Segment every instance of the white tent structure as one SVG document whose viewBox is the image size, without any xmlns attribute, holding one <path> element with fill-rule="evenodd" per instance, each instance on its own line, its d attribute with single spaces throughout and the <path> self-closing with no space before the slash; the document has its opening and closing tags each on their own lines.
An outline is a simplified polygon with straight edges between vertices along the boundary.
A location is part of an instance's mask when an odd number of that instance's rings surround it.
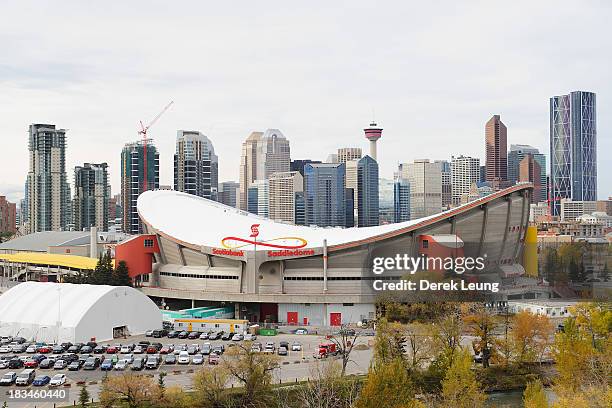
<svg viewBox="0 0 612 408">
<path fill-rule="evenodd" d="M 126 335 L 141 334 L 150 329 L 161 328 L 162 324 L 161 310 L 145 295 L 132 287 L 41 282 L 25 282 L 15 286 L 0 296 L 0 336 L 19 336 L 30 340 L 42 342 L 86 342 L 92 339 L 103 341 Z"/>
</svg>

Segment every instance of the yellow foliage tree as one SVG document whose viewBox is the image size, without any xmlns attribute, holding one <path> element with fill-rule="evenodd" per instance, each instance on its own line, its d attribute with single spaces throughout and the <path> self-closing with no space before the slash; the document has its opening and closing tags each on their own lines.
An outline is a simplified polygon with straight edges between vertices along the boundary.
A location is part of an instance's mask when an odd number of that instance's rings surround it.
<svg viewBox="0 0 612 408">
<path fill-rule="evenodd" d="M 103 382 L 99 397 L 100 397 L 100 402 L 103 407 L 112 407 L 119 403 L 123 402 L 130 408 L 139 408 L 150 403 L 156 399 L 158 391 L 157 385 L 153 379 L 146 376 L 126 373 L 121 375 L 108 377 Z"/>
<path fill-rule="evenodd" d="M 539 380 L 528 383 L 523 395 L 524 408 L 548 408 L 549 406 L 545 392 L 542 384 Z"/>
<path fill-rule="evenodd" d="M 549 344 L 554 331 L 552 324 L 547 316 L 541 315 L 533 314 L 528 311 L 522 311 L 517 313 L 514 319 L 514 326 L 511 332 L 511 337 L 516 358 L 519 363 L 530 362 L 534 362 L 541 358 L 544 351 Z"/>
<path fill-rule="evenodd" d="M 472 370 L 472 357 L 468 351 L 461 349 L 455 353 L 455 356 L 450 366 L 442 383 L 442 390 L 443 406 L 447 407 L 464 408 L 476 408 L 483 407 L 486 398 L 484 393 L 480 390 L 481 386 L 476 379 L 475 373 Z"/>
</svg>

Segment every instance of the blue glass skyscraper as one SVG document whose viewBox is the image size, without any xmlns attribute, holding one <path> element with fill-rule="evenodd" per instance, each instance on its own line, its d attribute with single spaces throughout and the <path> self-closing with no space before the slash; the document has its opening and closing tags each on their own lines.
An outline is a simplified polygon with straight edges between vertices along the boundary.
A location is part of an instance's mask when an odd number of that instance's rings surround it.
<svg viewBox="0 0 612 408">
<path fill-rule="evenodd" d="M 317 164 L 309 163 L 304 166 L 305 186 L 306 220 L 309 225 L 315 225 L 325 227 L 330 226 L 334 227 L 338 226 L 342 227 L 346 226 L 345 187 L 345 163 L 325 163 Z"/>
<path fill-rule="evenodd" d="M 551 161 L 550 184 L 553 215 L 560 215 L 560 199 L 567 198 L 577 201 L 593 201 L 597 200 L 596 129 L 596 96 L 593 92 L 576 91 L 566 95 L 555 96 L 550 99 L 550 151 Z"/>
<path fill-rule="evenodd" d="M 367 155 L 357 161 L 357 181 L 358 191 L 357 195 L 358 227 L 376 226 L 379 225 L 379 174 L 378 163 L 371 157 Z"/>
</svg>

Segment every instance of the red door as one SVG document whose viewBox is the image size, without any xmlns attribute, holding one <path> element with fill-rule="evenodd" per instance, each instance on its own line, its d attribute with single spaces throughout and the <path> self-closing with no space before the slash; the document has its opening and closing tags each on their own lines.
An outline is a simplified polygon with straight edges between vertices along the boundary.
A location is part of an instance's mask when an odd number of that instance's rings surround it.
<svg viewBox="0 0 612 408">
<path fill-rule="evenodd" d="M 337 312 L 335 313 L 330 313 L 330 325 L 333 326 L 341 326 L 341 324 L 342 318 L 341 313 Z"/>
<path fill-rule="evenodd" d="M 303 325 L 308 325 L 308 317 L 303 317 Z"/>
<path fill-rule="evenodd" d="M 298 323 L 298 312 L 287 312 L 287 321 L 288 325 L 297 325 Z"/>
</svg>

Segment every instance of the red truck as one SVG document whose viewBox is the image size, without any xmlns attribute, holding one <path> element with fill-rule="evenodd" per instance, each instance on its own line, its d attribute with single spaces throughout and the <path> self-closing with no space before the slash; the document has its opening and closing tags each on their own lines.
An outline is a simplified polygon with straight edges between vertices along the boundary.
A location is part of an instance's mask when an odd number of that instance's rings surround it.
<svg viewBox="0 0 612 408">
<path fill-rule="evenodd" d="M 319 344 L 318 349 L 318 355 L 315 355 L 315 357 L 320 358 L 325 358 L 329 356 L 333 356 L 337 355 L 339 351 L 336 344 L 331 342 L 329 343 L 325 343 Z"/>
</svg>

